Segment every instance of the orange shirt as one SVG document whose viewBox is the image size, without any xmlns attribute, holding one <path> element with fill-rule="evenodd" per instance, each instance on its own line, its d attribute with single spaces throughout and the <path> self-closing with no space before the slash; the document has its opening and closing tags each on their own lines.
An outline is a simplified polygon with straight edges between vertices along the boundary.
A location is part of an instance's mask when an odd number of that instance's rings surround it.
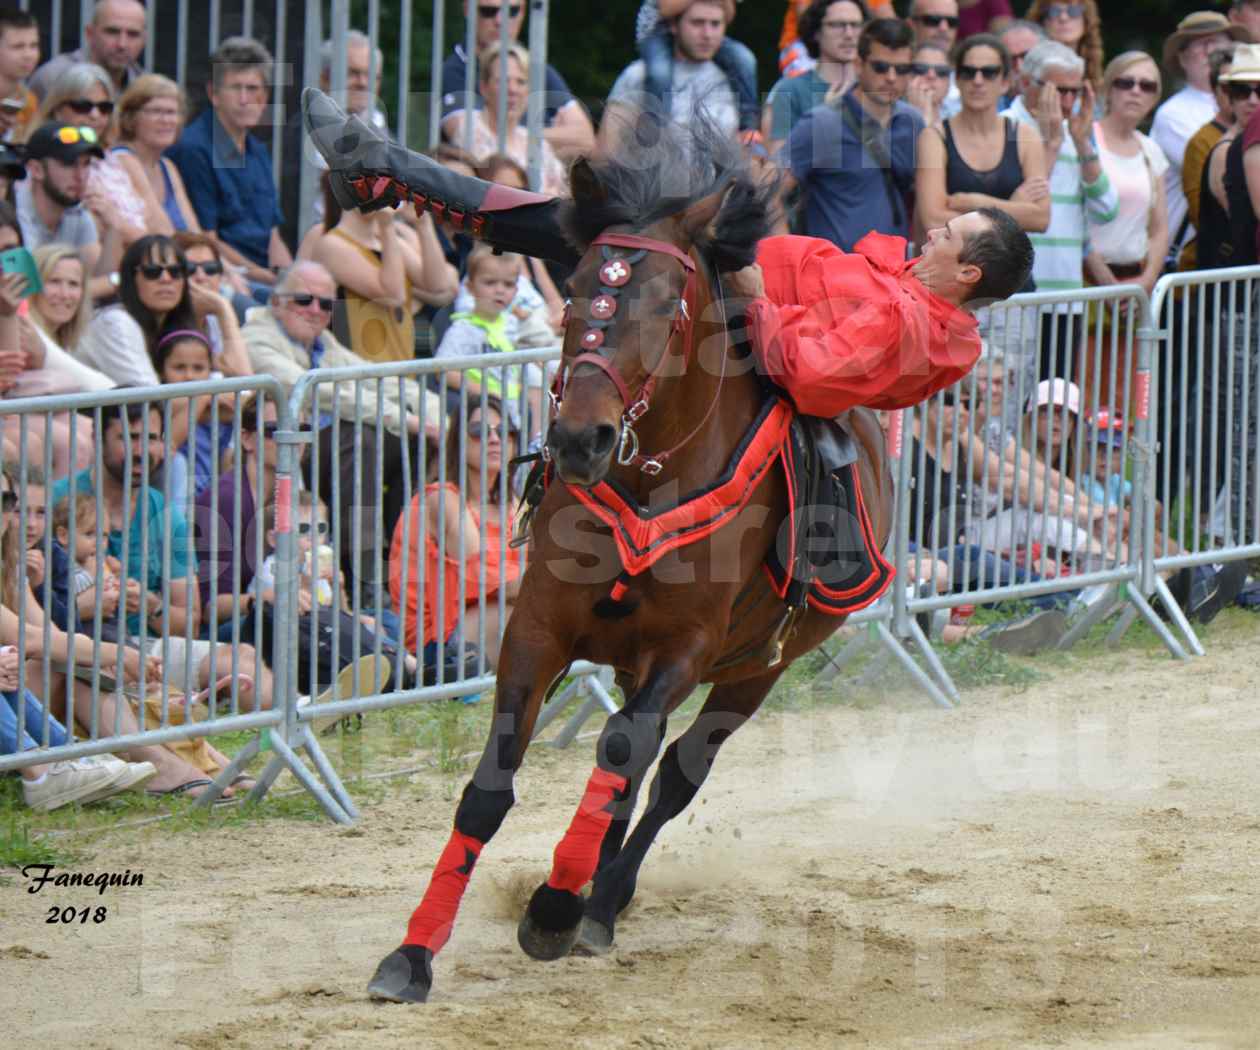
<svg viewBox="0 0 1260 1050">
<path fill-rule="evenodd" d="M 443 579 L 441 620 L 445 642 L 458 625 L 461 605 L 476 605 L 479 599 L 481 576 L 481 553 L 471 555 L 464 560 L 465 585 L 462 601 L 459 592 L 460 563 L 457 550 L 446 549 L 443 563 L 439 564 L 438 535 L 431 527 L 425 537 L 425 591 L 423 609 L 423 644 L 436 640 L 438 629 L 438 579 Z M 400 516 L 394 531 L 389 557 L 389 586 L 392 599 L 402 614 L 406 647 L 413 652 L 417 650 L 418 559 L 416 555 L 421 534 L 420 517 L 424 509 L 421 494 L 417 493 L 404 516 Z M 520 574 L 519 552 L 508 547 L 505 566 L 499 560 L 501 530 L 497 506 L 485 519 L 483 546 L 485 553 L 485 590 L 488 600 L 502 584 L 516 579 Z M 408 559 L 407 601 L 401 601 L 404 523 L 409 519 L 411 550 Z M 476 507 L 470 502 L 467 508 L 477 528 L 482 524 Z M 444 488 L 458 495 L 458 485 L 448 481 Z M 426 495 L 442 488 L 436 482 L 425 488 Z"/>
<path fill-rule="evenodd" d="M 746 312 L 754 349 L 766 375 L 785 389 L 802 414 L 831 417 L 859 404 L 878 409 L 904 409 L 965 377 L 978 359 L 981 349 L 975 316 L 932 294 L 910 271 L 914 260 L 905 260 L 906 242 L 903 238 L 870 232 L 847 254 L 827 240 L 792 235 L 762 239 L 756 256 L 763 272 L 766 296 L 751 303 Z"/>
</svg>

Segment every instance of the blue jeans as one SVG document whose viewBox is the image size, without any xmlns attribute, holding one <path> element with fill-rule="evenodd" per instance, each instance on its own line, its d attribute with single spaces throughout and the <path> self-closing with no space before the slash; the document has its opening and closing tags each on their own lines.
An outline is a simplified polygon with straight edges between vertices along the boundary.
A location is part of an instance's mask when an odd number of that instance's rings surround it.
<svg viewBox="0 0 1260 1050">
<path fill-rule="evenodd" d="M 961 544 L 956 546 L 938 550 L 935 556 L 950 566 L 955 588 L 962 592 L 977 590 L 982 587 L 1005 586 L 1013 583 L 1034 582 L 1041 580 L 1040 575 L 1020 568 L 992 553 L 984 551 L 978 546 Z M 1077 591 L 1038 595 L 1025 599 L 1034 607 L 1040 609 L 1067 608 Z"/>
<path fill-rule="evenodd" d="M 0 704 L 0 754 L 11 754 L 24 750 L 42 747 L 42 740 L 36 739 L 35 734 L 42 738 L 44 730 L 45 707 L 28 689 L 24 695 L 14 692 L 0 694 L 4 702 Z M 48 712 L 49 744 L 53 747 L 61 746 L 69 742 L 69 735 L 63 725 Z M 20 742 L 18 736 L 18 709 L 23 702 L 25 707 L 25 724 Z"/>
<path fill-rule="evenodd" d="M 739 127 L 741 131 L 758 129 L 760 125 L 760 109 L 757 88 L 757 61 L 752 52 L 740 42 L 726 37 L 714 57 L 714 62 L 729 80 L 736 95 L 739 112 Z M 669 113 L 669 97 L 671 89 L 674 37 L 665 23 L 660 23 L 656 30 L 641 42 L 640 51 L 645 66 L 644 93 L 661 101 L 663 111 Z"/>
</svg>

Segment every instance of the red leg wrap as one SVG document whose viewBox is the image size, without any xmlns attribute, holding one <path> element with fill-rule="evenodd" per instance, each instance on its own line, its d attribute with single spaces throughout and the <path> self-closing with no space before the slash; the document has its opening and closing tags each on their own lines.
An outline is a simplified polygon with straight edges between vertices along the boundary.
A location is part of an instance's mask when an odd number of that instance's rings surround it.
<svg viewBox="0 0 1260 1050">
<path fill-rule="evenodd" d="M 404 944 L 426 947 L 436 955 L 449 938 L 462 896 L 468 884 L 471 873 L 484 843 L 454 830 L 438 861 L 423 899 L 410 918 Z"/>
<path fill-rule="evenodd" d="M 552 871 L 548 884 L 551 888 L 576 893 L 592 878 L 596 868 L 603 839 L 612 821 L 613 798 L 627 786 L 625 777 L 596 768 L 589 779 L 585 792 L 569 828 L 555 850 Z"/>
</svg>

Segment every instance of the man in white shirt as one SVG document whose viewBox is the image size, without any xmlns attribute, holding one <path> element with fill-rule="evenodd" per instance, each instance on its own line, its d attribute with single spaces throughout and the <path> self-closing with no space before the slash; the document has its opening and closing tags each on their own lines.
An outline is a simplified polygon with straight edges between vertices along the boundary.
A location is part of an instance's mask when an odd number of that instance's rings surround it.
<svg viewBox="0 0 1260 1050">
<path fill-rule="evenodd" d="M 1162 104 L 1156 112 L 1151 133 L 1152 139 L 1162 148 L 1170 163 L 1165 179 L 1170 257 L 1175 260 L 1187 239 L 1195 235 L 1188 221 L 1187 203 L 1182 186 L 1182 168 L 1186 146 L 1191 136 L 1212 119 L 1218 107 L 1210 85 L 1209 57 L 1212 52 L 1229 46 L 1232 40 L 1250 41 L 1250 32 L 1216 12 L 1199 11 L 1185 17 L 1164 47 L 1164 69 L 1170 73 L 1183 72 L 1187 84 Z"/>
<path fill-rule="evenodd" d="M 677 122 L 686 126 L 698 106 L 702 106 L 711 121 L 721 130 L 735 136 L 739 126 L 738 102 L 727 75 L 712 61 L 725 36 L 727 21 L 725 10 L 720 0 L 696 0 L 677 18 L 674 30 L 675 47 L 670 98 L 670 115 Z M 632 103 L 649 108 L 651 104 L 644 94 L 645 63 L 640 59 L 627 66 L 619 75 L 609 95 L 609 104 Z"/>
</svg>

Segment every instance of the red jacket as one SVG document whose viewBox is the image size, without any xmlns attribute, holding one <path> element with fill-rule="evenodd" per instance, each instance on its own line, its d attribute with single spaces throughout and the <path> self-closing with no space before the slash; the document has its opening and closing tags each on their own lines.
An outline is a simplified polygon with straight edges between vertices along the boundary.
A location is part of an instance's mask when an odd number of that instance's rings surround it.
<svg viewBox="0 0 1260 1050">
<path fill-rule="evenodd" d="M 982 349 L 974 316 L 935 296 L 911 273 L 903 238 L 870 232 L 847 254 L 826 240 L 796 236 L 770 237 L 760 243 L 757 260 L 763 271 L 766 296 L 751 303 L 747 313 L 753 345 L 765 373 L 786 390 L 801 413 L 830 417 L 859 404 L 882 410 L 908 407 L 963 378 L 975 364 Z"/>
</svg>

